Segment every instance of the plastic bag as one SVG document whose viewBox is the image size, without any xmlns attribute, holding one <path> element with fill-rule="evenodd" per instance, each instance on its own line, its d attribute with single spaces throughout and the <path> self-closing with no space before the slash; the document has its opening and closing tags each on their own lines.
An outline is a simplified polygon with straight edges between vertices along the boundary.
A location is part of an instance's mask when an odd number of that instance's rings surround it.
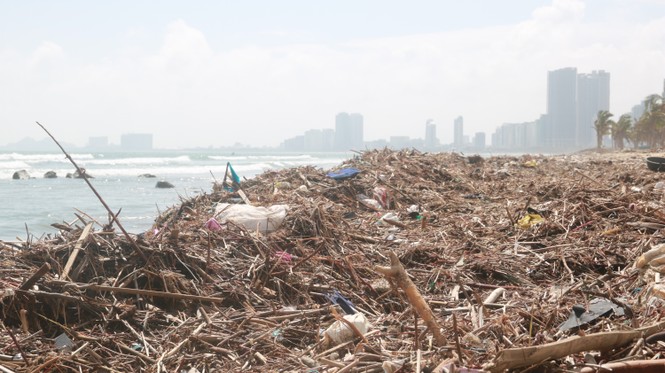
<svg viewBox="0 0 665 373">
<path fill-rule="evenodd" d="M 353 339 L 355 335 L 354 331 L 345 323 L 338 320 L 333 323 L 330 327 L 328 327 L 324 333 L 325 338 L 335 346 Z M 358 312 L 352 315 L 346 315 L 342 317 L 355 326 L 362 335 L 366 334 L 370 326 L 369 322 L 362 313 Z"/>
<path fill-rule="evenodd" d="M 224 223 L 230 221 L 236 224 L 244 226 L 249 230 L 258 230 L 265 233 L 271 232 L 279 228 L 285 218 L 288 209 L 288 205 L 275 205 L 268 207 L 254 206 L 242 204 L 235 204 L 219 203 L 215 209 L 215 215 L 220 223 Z"/>
</svg>

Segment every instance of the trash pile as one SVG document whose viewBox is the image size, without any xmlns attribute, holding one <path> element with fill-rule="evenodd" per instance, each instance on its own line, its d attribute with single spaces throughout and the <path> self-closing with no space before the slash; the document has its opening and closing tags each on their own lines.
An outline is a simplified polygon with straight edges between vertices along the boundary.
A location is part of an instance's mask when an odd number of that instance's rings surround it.
<svg viewBox="0 0 665 373">
<path fill-rule="evenodd" d="M 661 321 L 665 287 L 660 278 L 665 260 L 665 211 L 662 176 L 645 168 L 643 153 L 479 157 L 449 153 L 431 154 L 409 151 L 376 150 L 363 152 L 331 171 L 309 166 L 268 172 L 241 183 L 239 191 L 215 184 L 210 192 L 189 199 L 159 215 L 150 231 L 132 237 L 118 234 L 114 220 L 102 225 L 80 216 L 73 224 L 56 224 L 61 233 L 32 242 L 0 243 L 0 320 L 0 372 L 78 371 L 217 372 L 221 371 L 350 372 L 424 372 L 587 369 L 637 369 L 665 358 L 665 321 Z"/>
</svg>

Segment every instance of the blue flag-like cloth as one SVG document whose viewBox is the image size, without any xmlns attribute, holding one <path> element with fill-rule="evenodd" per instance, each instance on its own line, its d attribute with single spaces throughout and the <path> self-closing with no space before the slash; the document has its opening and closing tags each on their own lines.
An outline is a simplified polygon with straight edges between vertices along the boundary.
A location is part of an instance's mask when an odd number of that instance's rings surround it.
<svg viewBox="0 0 665 373">
<path fill-rule="evenodd" d="M 340 306 L 345 313 L 351 315 L 357 313 L 352 302 L 340 294 L 338 290 L 334 290 L 325 296 L 333 303 Z"/>
<path fill-rule="evenodd" d="M 230 185 L 224 185 L 224 189 L 228 191 L 235 191 L 239 185 L 241 180 L 240 179 L 240 178 L 235 171 L 230 163 L 231 162 L 227 162 L 227 167 L 230 172 L 232 181 Z"/>
</svg>

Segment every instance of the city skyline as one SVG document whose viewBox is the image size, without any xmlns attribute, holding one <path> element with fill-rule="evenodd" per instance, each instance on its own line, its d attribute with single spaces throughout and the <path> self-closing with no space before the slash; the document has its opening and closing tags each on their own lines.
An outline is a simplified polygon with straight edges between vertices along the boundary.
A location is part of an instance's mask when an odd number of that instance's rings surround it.
<svg viewBox="0 0 665 373">
<path fill-rule="evenodd" d="M 462 2 L 424 0 L 416 3 L 370 0 L 362 2 L 341 1 L 328 4 L 291 0 L 277 3 L 257 0 L 237 3 L 201 0 L 196 7 L 180 2 L 91 2 L 71 0 L 56 3 L 30 0 L 0 4 L 0 125 L 4 144 L 43 136 L 33 121 L 40 121 L 63 141 L 83 145 L 89 136 L 107 135 L 114 139 L 126 132 L 153 133 L 155 148 L 229 146 L 237 143 L 276 147 L 281 140 L 304 133 L 308 129 L 330 127 L 330 118 L 342 109 L 364 115 L 364 140 L 373 141 L 388 136 L 423 137 L 423 121 L 430 117 L 438 124 L 437 137 L 450 139 L 454 130 L 446 124 L 463 114 L 465 133 L 490 132 L 500 124 L 532 121 L 547 109 L 545 72 L 571 65 L 582 71 L 604 70 L 612 73 L 610 107 L 613 112 L 626 113 L 646 95 L 661 91 L 665 68 L 662 41 L 665 36 L 665 3 L 661 0 L 510 0 L 503 2 Z"/>
</svg>

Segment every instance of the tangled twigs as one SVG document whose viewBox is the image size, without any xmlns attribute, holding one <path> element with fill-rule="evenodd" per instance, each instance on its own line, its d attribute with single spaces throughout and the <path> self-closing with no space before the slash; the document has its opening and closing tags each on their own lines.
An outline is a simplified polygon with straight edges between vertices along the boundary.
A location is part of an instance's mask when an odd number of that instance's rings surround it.
<svg viewBox="0 0 665 373">
<path fill-rule="evenodd" d="M 425 322 L 427 326 L 432 332 L 438 346 L 442 346 L 446 344 L 446 339 L 441 330 L 429 306 L 420 293 L 415 285 L 408 276 L 398 257 L 393 251 L 389 252 L 391 263 L 390 267 L 375 266 L 374 269 L 388 278 L 394 280 L 399 287 L 405 292 L 409 301 L 418 314 Z"/>
<path fill-rule="evenodd" d="M 116 225 L 118 226 L 132 246 L 141 256 L 147 263 L 148 259 L 144 252 L 142 251 L 135 241 L 127 232 L 120 222 L 117 217 L 94 187 L 86 176 L 84 170 L 80 168 L 69 154 L 65 150 L 49 131 L 42 125 L 38 122 L 36 122 L 51 138 L 58 146 L 65 155 L 68 160 L 73 164 L 79 174 L 91 189 L 108 212 L 112 216 L 114 216 L 114 220 Z"/>
</svg>

